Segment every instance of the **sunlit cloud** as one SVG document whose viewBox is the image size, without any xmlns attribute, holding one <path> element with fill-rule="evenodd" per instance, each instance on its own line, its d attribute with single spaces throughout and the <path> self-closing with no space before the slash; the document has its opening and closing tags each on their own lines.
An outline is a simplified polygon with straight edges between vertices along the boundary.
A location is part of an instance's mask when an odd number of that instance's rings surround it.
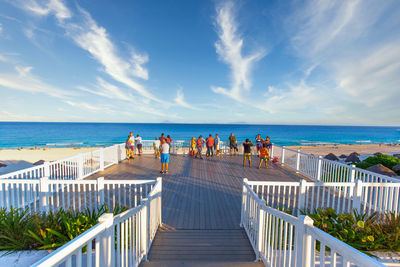
<svg viewBox="0 0 400 267">
<path fill-rule="evenodd" d="M 242 91 L 249 91 L 252 85 L 251 78 L 251 71 L 255 63 L 261 59 L 266 55 L 266 51 L 263 49 L 257 49 L 253 52 L 243 56 L 243 48 L 244 40 L 238 31 L 238 26 L 234 14 L 234 6 L 233 2 L 226 2 L 216 8 L 217 16 L 215 22 L 219 39 L 215 44 L 216 51 L 221 61 L 229 65 L 231 72 L 231 88 L 228 89 L 221 87 L 212 86 L 212 90 L 217 93 L 226 95 L 238 101 L 242 101 Z"/>
<path fill-rule="evenodd" d="M 187 103 L 184 96 L 183 89 L 181 88 L 179 88 L 177 92 L 177 94 L 174 100 L 177 105 L 188 109 L 199 110 L 201 110 L 200 109 L 192 104 Z"/>
</svg>

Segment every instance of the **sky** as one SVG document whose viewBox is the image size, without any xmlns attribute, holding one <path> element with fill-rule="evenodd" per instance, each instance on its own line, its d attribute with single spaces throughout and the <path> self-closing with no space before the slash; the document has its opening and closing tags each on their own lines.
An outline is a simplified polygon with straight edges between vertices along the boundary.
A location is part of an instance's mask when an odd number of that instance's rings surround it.
<svg viewBox="0 0 400 267">
<path fill-rule="evenodd" d="M 226 123 L 343 125 L 400 125 L 400 0 L 348 0 L 338 1 L 303 0 L 274 1 L 270 0 L 225 1 L 209 0 L 200 1 L 172 0 L 144 1 L 124 1 L 0 0 L 0 121 L 119 122 Z"/>
</svg>

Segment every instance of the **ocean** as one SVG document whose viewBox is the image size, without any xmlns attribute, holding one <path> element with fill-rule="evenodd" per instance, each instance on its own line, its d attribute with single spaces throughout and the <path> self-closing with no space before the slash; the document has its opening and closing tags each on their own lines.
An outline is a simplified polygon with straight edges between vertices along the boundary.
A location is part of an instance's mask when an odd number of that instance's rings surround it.
<svg viewBox="0 0 400 267">
<path fill-rule="evenodd" d="M 232 131 L 240 142 L 247 138 L 254 140 L 255 135 L 259 133 L 264 137 L 270 136 L 272 142 L 281 145 L 349 144 L 388 143 L 400 143 L 400 127 L 347 126 L 315 126 L 293 125 L 259 125 L 237 124 L 167 124 L 161 123 L 157 124 L 141 123 L 68 123 L 16 122 L 0 122 L 0 148 L 34 147 L 55 146 L 60 147 L 75 144 L 81 146 L 106 146 L 124 142 L 131 131 L 135 134 L 140 134 L 142 138 L 152 140 L 162 133 L 169 134 L 175 140 L 188 140 L 192 137 L 215 135 L 217 132 L 222 140 L 227 140 Z"/>
</svg>

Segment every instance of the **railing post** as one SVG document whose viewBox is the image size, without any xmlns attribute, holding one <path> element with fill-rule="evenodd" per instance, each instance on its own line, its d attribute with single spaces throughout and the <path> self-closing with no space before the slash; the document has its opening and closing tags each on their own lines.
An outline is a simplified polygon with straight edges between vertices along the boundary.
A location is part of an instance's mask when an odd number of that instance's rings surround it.
<svg viewBox="0 0 400 267">
<path fill-rule="evenodd" d="M 265 226 L 265 211 L 261 207 L 266 205 L 266 201 L 264 200 L 262 200 L 258 202 L 258 221 L 257 219 L 258 227 L 257 247 L 256 261 L 259 261 L 263 246 L 264 246 L 264 242 L 265 232 L 264 234 Z"/>
<path fill-rule="evenodd" d="M 97 179 L 97 188 L 98 196 L 97 203 L 96 203 L 98 207 L 104 204 L 105 202 L 104 182 L 104 177 L 100 177 L 98 178 Z"/>
<path fill-rule="evenodd" d="M 362 187 L 363 183 L 361 180 L 357 180 L 355 184 L 353 195 L 353 207 L 351 207 L 359 212 L 361 212 L 361 203 Z"/>
<path fill-rule="evenodd" d="M 111 267 L 114 262 L 115 253 L 114 246 L 114 225 L 113 227 L 114 221 L 114 217 L 112 213 L 105 213 L 97 220 L 101 224 L 105 223 L 105 231 L 102 233 L 101 238 L 100 245 L 101 243 L 100 254 L 100 262 L 101 266 L 107 267 Z M 124 242 L 123 239 L 122 242 Z"/>
<path fill-rule="evenodd" d="M 39 199 L 40 211 L 45 213 L 49 212 L 49 208 L 48 197 L 49 188 L 48 177 L 42 177 L 41 179 L 40 177 L 39 192 Z"/>
<path fill-rule="evenodd" d="M 353 182 L 351 183 L 355 182 L 355 175 L 356 169 L 356 165 L 352 164 L 350 170 L 350 182 Z"/>
<path fill-rule="evenodd" d="M 299 173 L 300 167 L 300 150 L 297 150 L 296 166 L 296 173 Z"/>
<path fill-rule="evenodd" d="M 43 176 L 46 177 L 50 177 L 50 163 L 47 161 L 45 161 L 44 164 L 44 171 Z"/>
<path fill-rule="evenodd" d="M 282 167 L 284 165 L 285 155 L 285 150 L 283 146 L 282 147 L 282 151 L 281 156 L 282 154 L 281 158 L 282 156 L 281 162 Z"/>
<path fill-rule="evenodd" d="M 297 216 L 299 216 L 301 210 L 305 209 L 305 195 L 306 191 L 307 181 L 303 179 L 301 179 L 299 183 L 299 193 L 297 211 Z"/>
<path fill-rule="evenodd" d="M 317 175 L 316 180 L 320 181 L 321 180 L 322 166 L 322 156 L 318 156 L 318 162 L 317 171 Z"/>
<path fill-rule="evenodd" d="M 162 226 L 162 199 L 160 196 L 159 200 L 158 207 L 157 213 L 158 212 L 159 221 L 159 225 Z M 160 177 L 157 178 L 157 183 L 161 184 L 160 185 L 160 190 L 162 196 L 162 178 Z"/>
<path fill-rule="evenodd" d="M 81 180 L 84 175 L 84 171 L 83 154 L 79 154 L 78 157 L 78 181 L 80 178 Z"/>
<path fill-rule="evenodd" d="M 246 184 L 248 183 L 248 179 L 247 178 L 243 178 L 242 195 L 242 199 L 241 214 L 241 218 L 240 227 L 243 227 L 244 225 L 244 216 L 246 208 L 247 202 L 246 204 L 247 194 L 247 189 L 245 185 Z"/>
<path fill-rule="evenodd" d="M 147 261 L 148 243 L 148 201 L 150 201 L 146 198 L 145 197 L 142 201 L 143 209 L 141 210 L 140 219 L 140 225 L 142 229 L 139 230 L 139 231 L 141 235 L 140 241 L 141 239 L 141 248 L 144 250 L 139 253 L 143 253 L 143 260 L 146 261 Z"/>
<path fill-rule="evenodd" d="M 273 143 L 271 147 L 270 159 L 272 160 L 274 156 L 274 147 L 275 147 Z"/>
<path fill-rule="evenodd" d="M 99 161 L 100 165 L 100 171 L 104 171 L 104 148 L 100 148 L 100 157 Z"/>
<path fill-rule="evenodd" d="M 121 145 L 117 145 L 117 163 L 121 162 L 124 158 L 125 160 L 126 155 L 125 154 L 127 153 L 124 153 L 125 157 L 123 158 L 121 157 L 124 157 L 120 155 L 122 155 L 122 152 Z"/>
<path fill-rule="evenodd" d="M 299 225 L 297 226 L 296 243 L 297 255 L 296 266 L 309 267 L 311 266 L 311 259 L 313 255 L 311 255 L 312 249 L 312 239 L 311 235 L 307 234 L 307 227 L 312 227 L 313 225 L 313 221 L 310 217 L 306 216 L 299 216 Z"/>
</svg>

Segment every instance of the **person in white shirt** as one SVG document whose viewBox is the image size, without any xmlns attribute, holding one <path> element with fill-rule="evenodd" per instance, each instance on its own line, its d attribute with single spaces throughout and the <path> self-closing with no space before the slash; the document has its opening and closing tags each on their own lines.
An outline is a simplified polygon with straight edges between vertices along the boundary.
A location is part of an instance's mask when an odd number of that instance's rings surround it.
<svg viewBox="0 0 400 267">
<path fill-rule="evenodd" d="M 168 143 L 167 144 L 165 140 L 162 140 L 161 151 L 161 169 L 160 173 L 164 173 L 164 174 L 168 173 L 169 157 L 169 149 L 170 147 Z"/>
<path fill-rule="evenodd" d="M 142 139 L 139 135 L 138 133 L 136 138 L 135 138 L 137 150 L 138 150 L 139 156 L 141 156 L 142 152 Z"/>
<path fill-rule="evenodd" d="M 161 143 L 159 139 L 156 137 L 154 142 L 153 143 L 153 147 L 156 160 L 159 156 L 160 158 L 160 147 Z"/>
</svg>

